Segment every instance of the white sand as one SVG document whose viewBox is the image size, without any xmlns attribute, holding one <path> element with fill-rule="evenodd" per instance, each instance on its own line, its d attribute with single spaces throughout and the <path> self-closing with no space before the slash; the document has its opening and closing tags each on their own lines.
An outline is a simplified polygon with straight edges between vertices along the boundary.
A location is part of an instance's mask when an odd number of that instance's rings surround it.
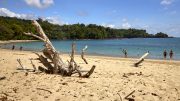
<svg viewBox="0 0 180 101">
<path fill-rule="evenodd" d="M 176 101 L 180 100 L 180 61 L 150 60 L 145 60 L 139 68 L 134 67 L 133 64 L 137 59 L 127 59 L 111 57 L 93 56 L 86 56 L 89 63 L 88 65 L 85 64 L 78 54 L 75 58 L 77 62 L 86 70 L 89 70 L 92 65 L 96 65 L 95 72 L 88 78 L 80 78 L 75 76 L 71 77 L 63 77 L 59 75 L 52 75 L 41 73 L 42 74 L 29 73 L 26 77 L 23 71 L 16 70 L 18 65 L 16 59 L 19 58 L 22 60 L 23 64 L 29 68 L 33 68 L 30 63 L 29 58 L 37 58 L 37 56 L 31 52 L 19 51 L 15 51 L 0 49 L 0 77 L 4 76 L 7 77 L 3 80 L 0 80 L 0 99 L 6 96 L 8 100 L 21 101 L 100 101 L 98 100 L 107 101 L 120 101 L 120 95 L 124 101 L 128 101 L 123 98 L 130 93 L 135 90 L 135 92 L 128 98 L 132 98 L 136 101 Z M 69 59 L 68 55 L 64 54 L 60 56 L 65 60 Z M 36 61 L 34 61 L 37 66 L 41 65 Z"/>
</svg>

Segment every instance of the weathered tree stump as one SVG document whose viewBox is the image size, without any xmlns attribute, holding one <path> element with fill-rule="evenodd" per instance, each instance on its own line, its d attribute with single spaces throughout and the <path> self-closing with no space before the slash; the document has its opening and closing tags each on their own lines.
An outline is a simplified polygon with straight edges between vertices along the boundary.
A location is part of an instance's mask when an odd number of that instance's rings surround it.
<svg viewBox="0 0 180 101">
<path fill-rule="evenodd" d="M 43 67 L 39 66 L 38 69 L 43 72 L 51 74 L 58 74 L 64 76 L 70 76 L 77 73 L 79 74 L 79 77 L 83 77 L 88 78 L 93 72 L 96 66 L 94 64 L 92 67 L 86 74 L 82 75 L 82 72 L 85 72 L 80 70 L 79 69 L 80 66 L 76 63 L 74 59 L 75 51 L 75 43 L 72 44 L 72 49 L 70 62 L 67 63 L 69 64 L 64 63 L 62 59 L 59 55 L 58 51 L 56 51 L 56 50 L 49 39 L 46 35 L 41 27 L 37 21 L 33 20 L 32 22 L 36 29 L 39 34 L 39 35 L 34 34 L 29 32 L 27 34 L 26 32 L 23 34 L 28 35 L 34 37 L 44 42 L 45 46 L 44 44 L 45 49 L 44 47 L 43 51 L 43 55 L 41 55 L 37 53 L 34 53 L 38 56 L 38 60 L 45 66 Z M 36 67 L 31 60 L 31 65 L 32 63 L 34 70 Z M 82 58 L 85 62 L 87 65 L 87 62 L 83 55 L 83 57 Z M 83 54 L 84 54 L 85 49 L 84 48 Z"/>
</svg>

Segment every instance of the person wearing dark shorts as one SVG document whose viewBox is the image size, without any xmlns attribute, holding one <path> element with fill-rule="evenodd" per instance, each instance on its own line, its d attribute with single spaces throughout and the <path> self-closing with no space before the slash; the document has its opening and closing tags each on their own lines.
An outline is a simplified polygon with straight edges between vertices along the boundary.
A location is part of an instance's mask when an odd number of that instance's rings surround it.
<svg viewBox="0 0 180 101">
<path fill-rule="evenodd" d="M 163 53 L 164 59 L 166 59 L 167 55 L 167 53 L 165 49 Z"/>
<path fill-rule="evenodd" d="M 174 54 L 172 50 L 172 48 L 169 54 L 171 60 L 173 58 L 173 54 Z"/>
<path fill-rule="evenodd" d="M 16 49 L 15 48 L 15 45 L 13 43 L 12 50 Z"/>
</svg>

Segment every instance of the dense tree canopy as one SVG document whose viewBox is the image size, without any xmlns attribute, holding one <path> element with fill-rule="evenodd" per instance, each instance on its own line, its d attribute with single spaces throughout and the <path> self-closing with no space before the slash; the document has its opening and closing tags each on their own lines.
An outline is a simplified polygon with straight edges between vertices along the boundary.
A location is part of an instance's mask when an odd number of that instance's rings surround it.
<svg viewBox="0 0 180 101">
<path fill-rule="evenodd" d="M 160 32 L 156 34 L 155 33 L 155 37 L 160 38 L 164 38 L 168 37 L 168 35 L 161 32 Z"/>
<path fill-rule="evenodd" d="M 169 36 L 166 34 L 161 32 L 154 35 L 153 34 L 149 34 L 145 31 L 147 30 L 139 29 L 115 29 L 98 25 L 94 24 L 90 24 L 88 25 L 82 24 L 64 25 L 58 25 L 52 24 L 47 21 L 43 21 L 42 19 L 38 19 L 38 21 L 44 30 L 47 35 L 50 39 L 107 39 L 112 38 L 110 39 L 117 38 L 156 38 L 154 37 L 161 38 L 161 37 L 164 38 Z M 0 40 L 21 39 L 32 39 L 34 38 L 24 35 L 23 36 L 23 32 L 31 32 L 36 33 L 34 28 L 30 20 L 24 20 L 15 18 L 5 17 L 1 17 L 0 15 Z"/>
</svg>

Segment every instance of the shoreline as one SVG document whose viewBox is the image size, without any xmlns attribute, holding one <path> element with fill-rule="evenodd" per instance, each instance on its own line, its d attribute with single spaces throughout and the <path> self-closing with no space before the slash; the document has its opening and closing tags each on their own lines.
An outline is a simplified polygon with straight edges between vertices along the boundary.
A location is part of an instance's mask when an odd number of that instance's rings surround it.
<svg viewBox="0 0 180 101">
<path fill-rule="evenodd" d="M 97 54 L 89 53 L 85 53 L 85 58 L 87 56 L 102 57 L 115 58 L 119 59 L 123 59 L 127 60 L 125 59 L 132 60 L 139 60 L 140 56 L 139 58 L 137 57 L 129 57 L 125 58 L 122 56 L 113 56 L 109 55 Z M 9 48 L 0 48 L 0 50 L 15 51 L 20 52 L 24 52 L 22 51 L 26 52 L 36 52 L 43 53 L 39 50 L 31 49 L 24 49 L 21 51 L 22 50 L 16 49 L 13 50 Z M 145 58 L 145 60 L 154 61 L 168 61 L 166 62 L 170 61 L 168 62 L 175 61 L 180 62 L 180 60 L 176 59 L 171 59 L 173 60 L 169 59 L 165 59 L 151 58 L 147 58 L 149 57 Z M 60 54 L 64 54 L 68 55 L 70 53 L 66 52 L 60 52 Z M 74 54 L 79 56 L 82 54 L 79 53 Z"/>
<path fill-rule="evenodd" d="M 135 62 L 139 60 L 139 58 L 135 58 L 131 57 L 127 58 L 115 56 L 102 55 L 98 54 L 89 54 L 85 53 L 85 58 L 88 57 L 94 58 L 92 57 L 97 58 L 109 59 L 118 60 L 133 61 Z M 165 59 L 167 60 L 163 59 L 155 59 L 145 58 L 145 61 L 150 62 L 156 62 L 161 63 L 159 62 L 174 63 L 180 63 L 180 60 L 175 60 Z M 21 50 L 23 51 L 18 50 L 4 49 L 0 48 L 0 51 L 15 52 L 22 52 L 23 54 L 23 52 L 27 53 L 31 53 L 35 52 L 42 53 L 41 51 L 35 50 Z M 66 56 L 70 55 L 66 52 L 61 52 L 60 55 L 68 55 Z M 74 55 L 79 57 L 82 55 L 78 53 L 77 53 Z"/>
<path fill-rule="evenodd" d="M 11 47 L 4 47 L 6 48 L 1 47 L 2 46 L 8 44 L 17 43 L 28 42 L 32 42 L 41 41 L 39 40 L 10 40 L 8 41 L 0 41 L 0 42 L 0 49 L 4 49 L 11 50 Z M 105 54 L 91 53 L 86 53 L 85 51 L 85 55 L 94 56 L 110 57 L 112 57 L 122 58 L 127 59 L 125 58 L 124 57 L 119 55 L 119 56 Z M 158 60 L 173 61 L 180 61 L 180 59 L 175 59 L 177 58 L 170 60 L 172 59 L 167 58 L 169 59 L 163 59 L 163 55 L 162 58 L 152 58 L 148 57 L 145 59 L 154 60 Z M 23 48 L 23 51 L 31 51 L 40 52 L 41 49 L 35 49 L 27 48 Z M 137 57 L 139 56 L 136 56 L 132 57 L 134 56 L 129 56 L 128 59 L 138 59 L 142 56 Z M 68 54 L 68 52 L 60 52 L 63 54 Z M 20 47 L 17 48 L 19 49 L 16 48 L 15 50 L 19 50 Z M 78 55 L 82 54 L 78 52 L 79 53 L 75 53 Z"/>
<path fill-rule="evenodd" d="M 85 53 L 85 56 L 93 56 L 97 57 L 95 56 L 100 57 L 106 57 L 113 58 L 124 59 L 128 59 L 137 60 L 141 57 L 132 57 L 124 58 L 123 56 L 119 56 L 107 55 L 102 54 L 90 53 Z M 165 59 L 153 58 L 147 58 L 149 57 L 145 58 L 146 60 L 159 61 L 179 61 L 180 63 L 180 60 L 176 59 L 171 59 L 173 60 L 169 59 Z M 41 51 L 40 50 L 32 49 L 24 49 L 21 51 L 34 52 L 40 52 L 41 54 Z M 13 49 L 9 48 L 0 48 L 0 50 L 10 50 L 10 51 Z M 60 52 L 60 54 L 70 54 L 67 52 Z M 22 52 L 18 49 L 14 49 L 13 51 L 17 51 Z M 76 53 L 76 55 L 82 55 L 80 53 Z"/>
<path fill-rule="evenodd" d="M 0 44 L 4 44 L 17 43 L 25 42 L 29 42 L 40 41 L 38 40 L 10 40 L 4 41 L 0 40 Z"/>
</svg>

